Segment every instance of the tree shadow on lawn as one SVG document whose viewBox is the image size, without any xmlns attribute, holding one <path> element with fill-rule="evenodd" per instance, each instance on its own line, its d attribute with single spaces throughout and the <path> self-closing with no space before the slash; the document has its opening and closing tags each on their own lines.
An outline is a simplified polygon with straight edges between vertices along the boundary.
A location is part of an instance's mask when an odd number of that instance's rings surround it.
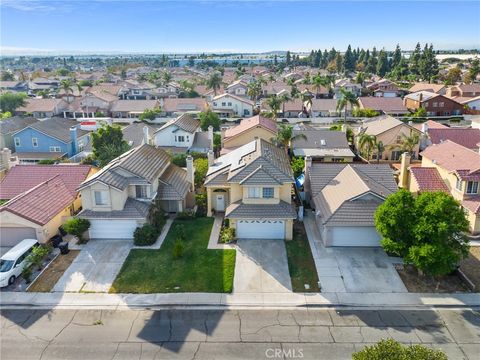
<svg viewBox="0 0 480 360">
<path fill-rule="evenodd" d="M 235 250 L 231 249 L 223 250 L 215 250 L 207 249 L 208 242 L 213 223 L 213 218 L 202 217 L 189 220 L 175 220 L 160 250 L 151 250 L 135 249 L 131 251 L 112 286 L 110 292 L 117 293 L 157 293 L 190 292 L 226 293 L 232 292 L 235 263 Z M 186 236 L 182 258 L 174 259 L 173 254 L 176 237 L 176 225 L 184 225 Z"/>
</svg>

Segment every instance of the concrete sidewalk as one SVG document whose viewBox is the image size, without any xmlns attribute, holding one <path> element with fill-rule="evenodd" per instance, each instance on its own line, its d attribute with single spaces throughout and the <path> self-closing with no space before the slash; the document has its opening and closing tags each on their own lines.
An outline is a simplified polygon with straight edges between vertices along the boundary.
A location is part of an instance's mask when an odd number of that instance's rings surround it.
<svg viewBox="0 0 480 360">
<path fill-rule="evenodd" d="M 253 307 L 273 308 L 278 307 L 337 307 L 341 306 L 356 307 L 377 307 L 381 308 L 410 307 L 430 307 L 434 306 L 447 307 L 475 307 L 480 306 L 480 294 L 476 293 L 460 294 L 436 294 L 386 293 L 260 293 L 238 294 L 204 293 L 135 294 L 77 293 L 38 293 L 16 292 L 1 292 L 0 297 L 0 304 L 1 308 L 10 307 L 63 308 L 96 308 L 100 309 L 125 308 L 166 307 L 173 306 L 192 307 L 199 306 L 232 308 Z"/>
</svg>

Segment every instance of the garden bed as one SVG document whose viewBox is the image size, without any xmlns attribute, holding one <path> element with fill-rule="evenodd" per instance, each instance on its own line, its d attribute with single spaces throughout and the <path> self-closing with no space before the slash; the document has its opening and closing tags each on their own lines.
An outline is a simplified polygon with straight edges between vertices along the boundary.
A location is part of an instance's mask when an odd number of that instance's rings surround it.
<svg viewBox="0 0 480 360">
<path fill-rule="evenodd" d="M 294 221 L 293 240 L 285 242 L 290 276 L 291 278 L 292 288 L 294 292 L 320 292 L 318 284 L 319 280 L 314 261 L 304 226 L 303 222 Z M 305 284 L 307 284 L 309 288 L 305 288 Z"/>
<path fill-rule="evenodd" d="M 406 265 L 397 265 L 396 269 L 405 286 L 409 292 L 416 293 L 446 293 L 469 292 L 471 291 L 461 278 L 455 273 L 448 275 L 435 277 L 427 275 L 420 275 L 417 270 L 417 269 L 412 266 Z"/>
<path fill-rule="evenodd" d="M 209 239 L 214 219 L 202 217 L 188 220 L 175 220 L 171 227 L 161 248 L 156 250 L 132 249 L 128 256 L 112 286 L 110 293 L 159 293 L 182 292 L 210 292 L 227 293 L 232 291 L 235 265 L 235 250 L 231 249 L 223 250 L 217 250 L 207 249 Z M 177 237 L 176 230 L 176 225 L 184 225 L 186 238 L 183 242 L 183 254 L 180 258 L 174 259 L 174 250 Z"/>
<path fill-rule="evenodd" d="M 80 252 L 80 250 L 70 250 L 68 254 L 64 255 L 58 255 L 40 275 L 30 285 L 27 290 L 29 292 L 50 292 L 66 270 L 71 264 Z"/>
<path fill-rule="evenodd" d="M 461 262 L 460 268 L 462 271 L 475 286 L 475 291 L 480 292 L 480 246 L 473 247 L 473 245 L 470 249 L 469 257 Z"/>
</svg>

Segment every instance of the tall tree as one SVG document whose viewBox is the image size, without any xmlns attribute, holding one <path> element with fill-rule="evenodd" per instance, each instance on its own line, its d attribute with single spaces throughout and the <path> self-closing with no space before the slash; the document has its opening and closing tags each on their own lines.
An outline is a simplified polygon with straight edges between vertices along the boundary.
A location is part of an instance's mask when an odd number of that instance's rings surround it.
<svg viewBox="0 0 480 360">
<path fill-rule="evenodd" d="M 350 105 L 350 106 L 352 110 L 353 106 L 358 106 L 358 100 L 355 94 L 351 91 L 347 90 L 342 87 L 341 89 L 340 87 L 340 95 L 337 101 L 337 105 L 336 108 L 338 112 L 344 111 L 344 125 L 346 125 L 346 122 L 348 106 Z"/>
<path fill-rule="evenodd" d="M 433 79 L 433 77 L 437 75 L 439 70 L 438 66 L 438 62 L 435 55 L 432 43 L 429 47 L 426 43 L 420 61 L 420 74 L 424 80 L 431 82 Z"/>
<path fill-rule="evenodd" d="M 373 74 L 376 73 L 377 67 L 377 51 L 375 47 L 374 47 L 369 57 L 366 69 L 366 72 Z"/>
<path fill-rule="evenodd" d="M 215 97 L 217 94 L 217 92 L 220 88 L 222 83 L 222 79 L 221 75 L 217 72 L 213 72 L 206 81 L 206 85 L 208 89 L 212 89 L 214 92 Z"/>
<path fill-rule="evenodd" d="M 298 139 L 302 139 L 307 140 L 307 137 L 302 133 L 294 135 L 293 132 L 293 128 L 291 125 L 281 124 L 279 128 L 278 127 L 277 135 L 272 139 L 274 144 L 279 147 L 283 148 L 288 155 L 288 150 L 290 145 L 293 140 Z"/>
<path fill-rule="evenodd" d="M 417 43 L 416 47 L 415 48 L 410 57 L 409 65 L 410 69 L 410 72 L 415 75 L 419 75 L 420 73 L 420 61 L 422 56 L 420 43 Z"/>
<path fill-rule="evenodd" d="M 64 91 L 67 96 L 67 102 L 70 102 L 70 98 L 68 95 L 70 94 L 68 93 L 73 94 L 73 87 L 74 85 L 72 80 L 68 79 L 65 79 L 60 82 L 60 89 Z"/>
<path fill-rule="evenodd" d="M 0 97 L 0 111 L 3 112 L 7 112 L 14 113 L 16 109 L 25 105 L 26 103 L 27 95 L 24 93 L 16 93 L 6 92 L 8 93 L 1 94 Z"/>
<path fill-rule="evenodd" d="M 387 54 L 383 48 L 379 53 L 377 66 L 376 70 L 376 74 L 382 77 L 384 77 L 389 70 L 389 66 Z"/>
<path fill-rule="evenodd" d="M 399 44 L 397 44 L 394 52 L 392 58 L 392 62 L 391 67 L 393 68 L 399 65 L 402 58 L 402 55 L 401 50 Z"/>
<path fill-rule="evenodd" d="M 346 73 L 353 72 L 355 69 L 355 57 L 353 53 L 352 52 L 351 47 L 349 44 L 347 50 L 345 53 L 343 59 L 343 68 L 345 72 Z"/>
<path fill-rule="evenodd" d="M 286 56 L 286 66 L 290 66 L 291 64 L 291 55 L 290 51 L 287 51 Z"/>
<path fill-rule="evenodd" d="M 370 135 L 365 133 L 363 133 L 359 135 L 358 140 L 358 146 L 362 153 L 366 154 L 367 161 L 368 160 L 370 160 L 371 152 L 375 149 L 377 141 L 376 137 L 374 135 Z"/>
<path fill-rule="evenodd" d="M 123 133 L 120 127 L 107 125 L 92 133 L 92 148 L 94 157 L 99 161 L 99 165 L 102 167 L 108 164 L 112 160 L 130 149 L 129 145 L 123 138 Z"/>
<path fill-rule="evenodd" d="M 264 115 L 276 121 L 278 116 L 278 112 L 279 112 L 282 106 L 285 101 L 284 97 L 272 95 L 266 99 L 266 105 L 267 105 L 269 109 L 268 111 L 264 113 Z"/>
<path fill-rule="evenodd" d="M 208 127 L 211 126 L 213 127 L 214 131 L 219 131 L 221 122 L 219 116 L 209 108 L 205 111 L 199 114 L 199 118 L 201 126 L 201 129 L 204 131 L 208 130 Z"/>
</svg>

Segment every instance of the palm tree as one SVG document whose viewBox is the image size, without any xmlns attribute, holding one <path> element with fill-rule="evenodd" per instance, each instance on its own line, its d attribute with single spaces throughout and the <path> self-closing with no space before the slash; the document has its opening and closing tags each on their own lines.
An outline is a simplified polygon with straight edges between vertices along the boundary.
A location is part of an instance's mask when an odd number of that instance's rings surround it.
<svg viewBox="0 0 480 360">
<path fill-rule="evenodd" d="M 70 102 L 68 95 L 70 93 L 74 94 L 73 93 L 73 84 L 72 80 L 68 79 L 65 79 L 60 82 L 60 89 L 64 91 L 67 96 L 67 102 Z"/>
<path fill-rule="evenodd" d="M 300 93 L 300 98 L 305 109 L 309 108 L 310 110 L 310 118 L 311 116 L 312 112 L 312 108 L 313 100 L 312 99 L 313 97 L 311 93 L 307 91 L 303 91 L 305 92 Z"/>
<path fill-rule="evenodd" d="M 206 85 L 208 89 L 212 89 L 214 92 L 215 97 L 217 94 L 217 90 L 219 90 L 221 86 L 222 82 L 222 78 L 220 74 L 217 72 L 215 72 L 210 75 L 210 76 L 206 81 Z"/>
<path fill-rule="evenodd" d="M 248 87 L 247 91 L 248 97 L 249 95 L 251 99 L 256 102 L 261 93 L 262 87 L 261 89 L 261 84 L 257 81 L 255 81 L 250 83 L 246 86 Z"/>
<path fill-rule="evenodd" d="M 330 78 L 318 74 L 312 78 L 312 85 L 313 85 L 316 91 L 316 98 L 320 98 L 320 91 L 323 86 L 329 90 L 331 87 L 331 82 Z"/>
<path fill-rule="evenodd" d="M 353 106 L 358 106 L 359 102 L 356 96 L 353 92 L 347 90 L 342 87 L 340 89 L 340 97 L 337 101 L 337 106 L 336 108 L 338 112 L 344 111 L 344 124 L 346 125 L 347 112 L 348 106 L 349 104 L 352 110 Z"/>
<path fill-rule="evenodd" d="M 194 84 L 190 82 L 187 80 L 181 80 L 180 79 L 179 84 L 181 88 L 184 92 L 189 93 L 193 91 L 194 89 Z"/>
<path fill-rule="evenodd" d="M 277 134 L 272 140 L 272 141 L 275 145 L 284 149 L 287 154 L 288 154 L 288 150 L 290 145 L 292 141 L 298 139 L 302 139 L 307 140 L 307 137 L 303 134 L 302 133 L 294 135 L 293 132 L 293 127 L 289 125 L 283 124 L 279 127 Z"/>
<path fill-rule="evenodd" d="M 403 152 L 407 152 L 412 155 L 413 155 L 413 150 L 415 147 L 419 142 L 420 138 L 418 134 L 419 133 L 413 133 L 411 129 L 409 135 L 407 135 L 402 133 L 401 136 L 402 137 L 401 141 L 400 148 Z"/>
<path fill-rule="evenodd" d="M 266 100 L 266 105 L 268 106 L 269 110 L 263 114 L 275 121 L 277 120 L 278 113 L 286 99 L 286 97 L 282 96 L 276 96 L 275 95 L 268 97 Z"/>
<path fill-rule="evenodd" d="M 377 164 L 380 162 L 381 154 L 385 151 L 385 147 L 382 141 L 377 141 L 377 139 L 374 140 L 376 140 L 375 143 L 376 152 Z"/>
<path fill-rule="evenodd" d="M 367 134 L 365 133 L 360 134 L 358 140 L 358 145 L 361 151 L 366 153 L 367 157 L 367 161 L 368 160 L 370 159 L 370 155 L 372 151 L 375 147 L 377 142 L 376 140 L 376 136 Z"/>
<path fill-rule="evenodd" d="M 43 89 L 45 90 L 41 90 L 36 93 L 40 96 L 41 96 L 42 99 L 46 99 L 50 97 L 50 90 L 48 89 Z"/>
</svg>

